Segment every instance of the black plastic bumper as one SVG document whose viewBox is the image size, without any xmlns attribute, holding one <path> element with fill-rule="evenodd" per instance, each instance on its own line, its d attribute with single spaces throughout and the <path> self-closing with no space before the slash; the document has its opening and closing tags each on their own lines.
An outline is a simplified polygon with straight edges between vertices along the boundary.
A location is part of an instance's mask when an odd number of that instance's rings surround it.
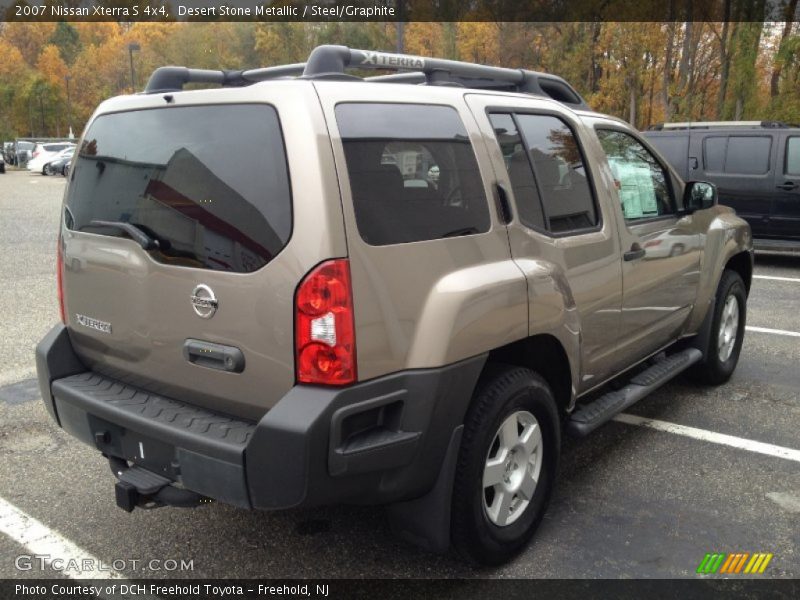
<svg viewBox="0 0 800 600">
<path fill-rule="evenodd" d="M 58 324 L 37 346 L 37 368 L 43 400 L 49 412 L 65 430 L 110 457 L 120 458 L 158 474 L 204 496 L 243 507 L 272 509 L 333 503 L 385 504 L 421 497 L 430 491 L 436 482 L 454 432 L 462 422 L 473 390 L 486 358 L 481 355 L 443 368 L 406 371 L 341 389 L 296 385 L 255 424 L 136 388 L 86 369 L 74 354 L 66 328 Z"/>
</svg>

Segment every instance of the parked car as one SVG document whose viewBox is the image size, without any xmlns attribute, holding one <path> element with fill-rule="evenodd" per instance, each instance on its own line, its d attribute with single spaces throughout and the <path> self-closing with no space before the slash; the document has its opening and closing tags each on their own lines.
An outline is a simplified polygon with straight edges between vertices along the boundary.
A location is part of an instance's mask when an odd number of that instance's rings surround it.
<svg viewBox="0 0 800 600">
<path fill-rule="evenodd" d="M 14 164 L 14 141 L 7 141 L 3 143 L 2 154 L 2 160 L 9 164 Z"/>
<path fill-rule="evenodd" d="M 36 145 L 34 142 L 26 141 L 17 141 L 15 145 L 14 158 L 14 166 L 25 167 L 30 159 Z"/>
<path fill-rule="evenodd" d="M 661 124 L 643 134 L 665 156 L 684 179 L 703 179 L 716 184 L 721 203 L 731 207 L 750 224 L 757 248 L 776 249 L 800 246 L 800 128 L 776 122 L 741 121 L 737 122 L 702 122 Z"/>
<path fill-rule="evenodd" d="M 57 153 L 55 157 L 44 165 L 43 170 L 43 175 L 49 175 L 60 174 L 66 176 L 70 164 L 75 152 L 75 146 L 71 146 Z"/>
<path fill-rule="evenodd" d="M 322 45 L 303 64 L 233 73 L 166 67 L 154 71 L 144 93 L 104 101 L 87 126 L 66 190 L 57 254 L 57 281 L 61 320 L 37 346 L 37 370 L 44 405 L 58 425 L 108 458 L 115 478 L 115 500 L 121 508 L 198 505 L 210 498 L 245 508 L 272 509 L 340 503 L 387 505 L 394 531 L 434 551 L 454 547 L 470 561 L 501 563 L 523 549 L 542 520 L 557 477 L 562 434 L 586 435 L 681 372 L 707 384 L 722 384 L 733 374 L 742 346 L 753 261 L 750 226 L 717 201 L 714 184 L 684 181 L 638 133 L 621 120 L 591 111 L 570 84 L 554 75 Z M 364 81 L 342 76 L 347 68 L 415 69 Z M 184 84 L 223 81 L 223 89 L 182 91 Z M 437 166 L 436 186 L 404 185 L 424 179 Z M 661 238 L 681 252 L 648 251 Z M 86 454 L 75 453 L 75 479 Z"/>
<path fill-rule="evenodd" d="M 66 149 L 73 149 L 75 144 L 63 142 L 55 143 L 37 143 L 27 164 L 27 169 L 32 172 L 39 172 L 44 175 L 49 174 L 45 172 L 45 166 L 52 160 L 62 151 Z"/>
</svg>

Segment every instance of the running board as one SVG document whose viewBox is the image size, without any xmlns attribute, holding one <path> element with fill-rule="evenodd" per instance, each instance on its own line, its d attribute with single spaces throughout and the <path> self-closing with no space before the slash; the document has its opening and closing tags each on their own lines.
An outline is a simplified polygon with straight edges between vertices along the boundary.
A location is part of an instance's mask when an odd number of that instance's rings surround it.
<svg viewBox="0 0 800 600">
<path fill-rule="evenodd" d="M 606 393 L 597 399 L 573 412 L 567 425 L 567 432 L 577 437 L 583 437 L 621 412 L 640 400 L 689 367 L 703 358 L 702 352 L 695 348 L 689 348 L 672 355 L 656 363 L 646 370 L 635 375 L 624 388 Z"/>
</svg>

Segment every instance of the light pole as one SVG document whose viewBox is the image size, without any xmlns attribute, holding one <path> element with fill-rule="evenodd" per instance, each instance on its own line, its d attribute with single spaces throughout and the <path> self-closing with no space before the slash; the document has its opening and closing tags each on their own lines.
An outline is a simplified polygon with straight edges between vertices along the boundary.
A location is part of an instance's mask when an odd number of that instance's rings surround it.
<svg viewBox="0 0 800 600">
<path fill-rule="evenodd" d="M 140 46 L 137 42 L 133 42 L 128 44 L 130 63 L 131 79 L 132 91 L 134 94 L 136 89 L 135 74 L 133 58 L 133 51 L 140 51 Z"/>
<path fill-rule="evenodd" d="M 70 85 L 71 75 L 65 75 L 66 90 L 67 98 L 67 121 L 69 133 L 69 137 L 73 138 L 74 136 L 71 125 L 71 106 Z"/>
<path fill-rule="evenodd" d="M 44 136 L 45 127 L 44 112 L 43 99 L 42 92 L 42 88 L 40 85 L 38 88 L 38 94 L 40 106 L 40 114 L 41 120 L 42 136 Z"/>
</svg>

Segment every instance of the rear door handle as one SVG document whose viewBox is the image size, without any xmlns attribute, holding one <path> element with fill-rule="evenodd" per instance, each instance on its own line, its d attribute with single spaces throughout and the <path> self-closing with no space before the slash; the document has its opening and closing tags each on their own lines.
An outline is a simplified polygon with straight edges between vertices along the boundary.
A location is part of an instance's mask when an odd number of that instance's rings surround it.
<svg viewBox="0 0 800 600">
<path fill-rule="evenodd" d="M 183 348 L 183 354 L 187 361 L 198 366 L 236 373 L 240 373 L 244 370 L 245 364 L 244 356 L 241 350 L 235 347 L 194 339 L 186 339 Z"/>
<path fill-rule="evenodd" d="M 788 191 L 794 190 L 798 187 L 798 183 L 794 182 L 788 181 L 778 185 L 776 187 L 783 190 Z"/>
<path fill-rule="evenodd" d="M 645 249 L 641 247 L 639 243 L 634 243 L 631 247 L 631 249 L 623 254 L 624 261 L 631 261 L 639 259 L 644 257 L 646 253 Z"/>
</svg>

